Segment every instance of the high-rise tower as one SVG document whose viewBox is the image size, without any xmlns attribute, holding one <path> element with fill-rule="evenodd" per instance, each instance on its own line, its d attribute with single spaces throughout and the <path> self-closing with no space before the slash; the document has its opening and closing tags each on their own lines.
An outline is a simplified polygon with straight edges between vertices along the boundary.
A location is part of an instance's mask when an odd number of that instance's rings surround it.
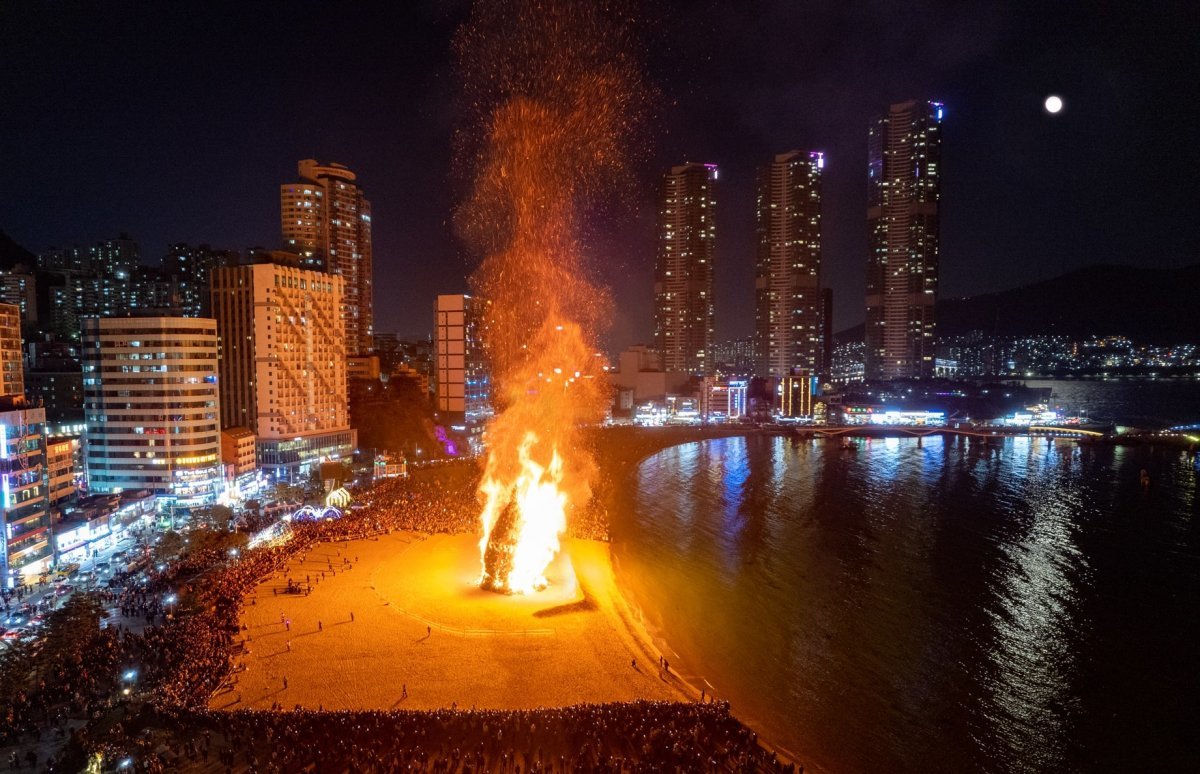
<svg viewBox="0 0 1200 774">
<path fill-rule="evenodd" d="M 941 130 L 944 108 L 941 102 L 909 101 L 891 105 L 887 113 L 873 120 L 869 131 L 868 202 L 869 249 L 866 300 L 866 378 L 879 379 L 932 376 L 934 368 L 935 305 L 938 285 Z"/>
<path fill-rule="evenodd" d="M 712 370 L 708 359 L 714 337 L 713 270 L 715 235 L 715 187 L 719 172 L 716 165 L 690 163 L 672 168 L 664 178 L 661 197 L 655 283 L 655 343 L 662 356 L 663 370 L 705 374 Z"/>
<path fill-rule="evenodd" d="M 300 254 L 304 267 L 339 275 L 344 279 L 344 311 L 347 353 L 352 354 L 369 352 L 373 342 L 373 278 L 371 220 L 371 206 L 356 182 L 356 175 L 343 165 L 334 163 L 323 165 L 311 158 L 298 162 L 301 182 L 281 185 L 281 216 L 283 241 L 288 249 Z"/>
<path fill-rule="evenodd" d="M 759 376 L 786 377 L 796 368 L 805 368 L 815 372 L 819 366 L 822 338 L 820 280 L 821 244 L 821 178 L 824 165 L 824 153 L 793 151 L 776 156 L 773 162 L 760 170 L 757 199 L 756 328 L 755 346 Z"/>
</svg>

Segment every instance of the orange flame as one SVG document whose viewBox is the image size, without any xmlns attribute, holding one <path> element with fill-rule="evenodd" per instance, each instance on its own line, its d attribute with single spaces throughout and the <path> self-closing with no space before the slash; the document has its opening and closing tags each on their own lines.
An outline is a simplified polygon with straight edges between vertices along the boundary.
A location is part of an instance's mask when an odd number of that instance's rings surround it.
<svg viewBox="0 0 1200 774">
<path fill-rule="evenodd" d="M 511 504 L 516 507 L 517 515 L 513 530 L 515 540 L 507 577 L 493 579 L 496 590 L 528 594 L 546 587 L 549 583 L 543 573 L 560 549 L 560 536 L 566 529 L 567 496 L 560 486 L 563 474 L 563 460 L 555 449 L 547 466 L 540 465 L 531 456 L 531 450 L 538 440 L 537 435 L 530 430 L 517 451 L 521 469 L 511 488 L 495 478 L 485 479 L 481 485 L 486 501 L 482 516 L 485 534 L 480 543 L 481 555 L 486 557 L 490 535 L 503 510 Z"/>
<path fill-rule="evenodd" d="M 482 585 L 499 591 L 528 593 L 546 585 L 546 570 L 559 549 L 570 509 L 587 504 L 594 464 L 577 437 L 579 424 L 599 420 L 609 397 L 595 342 L 596 332 L 608 317 L 609 297 L 586 278 L 580 234 L 583 207 L 627 176 L 626 142 L 643 108 L 638 67 L 629 51 L 631 13 L 617 6 L 556 0 L 480 0 L 455 40 L 468 97 L 480 121 L 458 139 L 475 175 L 472 193 L 455 214 L 460 234 L 486 255 L 471 284 L 485 302 L 482 334 L 493 377 L 497 415 L 487 429 L 488 456 L 482 482 Z"/>
</svg>

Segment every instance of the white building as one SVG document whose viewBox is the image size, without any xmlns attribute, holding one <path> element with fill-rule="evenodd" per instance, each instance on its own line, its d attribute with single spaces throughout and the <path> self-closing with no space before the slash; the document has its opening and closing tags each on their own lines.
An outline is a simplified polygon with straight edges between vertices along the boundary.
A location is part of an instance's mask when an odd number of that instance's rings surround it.
<svg viewBox="0 0 1200 774">
<path fill-rule="evenodd" d="M 213 319 L 172 317 L 121 318 L 84 318 L 81 351 L 84 391 L 86 467 L 90 491 L 97 493 L 148 490 L 163 499 L 185 507 L 214 502 L 221 482 L 216 323 Z"/>
<path fill-rule="evenodd" d="M 356 445 L 356 435 L 349 425 L 346 341 L 342 318 L 343 277 L 274 262 L 216 268 L 212 276 L 212 305 L 220 334 L 221 428 L 244 427 L 256 434 L 258 465 L 275 480 L 296 481 L 323 461 L 350 458 Z"/>
</svg>

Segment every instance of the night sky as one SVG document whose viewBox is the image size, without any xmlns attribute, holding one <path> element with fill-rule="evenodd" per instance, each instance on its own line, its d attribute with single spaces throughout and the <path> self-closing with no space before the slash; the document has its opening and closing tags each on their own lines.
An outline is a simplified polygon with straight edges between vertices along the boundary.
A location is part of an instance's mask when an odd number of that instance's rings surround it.
<svg viewBox="0 0 1200 774">
<path fill-rule="evenodd" d="M 749 336 L 753 325 L 754 172 L 774 154 L 795 148 L 826 151 L 824 281 L 835 289 L 837 329 L 862 321 L 865 278 L 866 131 L 869 117 L 907 98 L 944 100 L 942 294 L 957 296 L 1004 289 L 1097 262 L 1176 267 L 1196 262 L 1200 108 L 1200 16 L 1188 2 L 1158 4 L 805 2 L 655 3 L 646 15 L 646 77 L 662 94 L 649 137 L 630 139 L 647 150 L 640 183 L 626 212 L 605 216 L 591 246 L 597 275 L 613 288 L 619 311 L 606 343 L 614 349 L 651 338 L 655 182 L 668 166 L 689 160 L 719 163 L 717 338 Z M 145 262 L 156 262 L 170 242 L 185 241 L 238 249 L 279 246 L 279 184 L 292 181 L 300 158 L 342 162 L 356 171 L 374 209 L 377 330 L 428 334 L 435 294 L 463 291 L 474 260 L 454 237 L 450 216 L 463 188 L 451 174 L 451 136 L 463 119 L 449 43 L 466 3 L 51 3 L 0 1 L 0 228 L 31 250 L 91 242 L 127 231 L 140 242 Z M 1041 103 L 1052 92 L 1066 100 L 1064 112 L 1051 117 Z"/>
</svg>

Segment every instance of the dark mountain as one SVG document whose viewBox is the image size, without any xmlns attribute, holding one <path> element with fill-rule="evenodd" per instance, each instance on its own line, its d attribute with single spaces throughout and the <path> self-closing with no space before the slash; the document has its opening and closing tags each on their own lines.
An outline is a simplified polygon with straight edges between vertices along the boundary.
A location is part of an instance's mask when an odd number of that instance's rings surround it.
<svg viewBox="0 0 1200 774">
<path fill-rule="evenodd" d="M 942 298 L 937 305 L 937 336 L 963 335 L 975 330 L 998 336 L 1057 335 L 1082 338 L 1092 335 L 1125 335 L 1141 343 L 1169 344 L 1200 341 L 1200 264 L 1176 269 L 1143 269 L 1129 266 L 1101 265 L 1080 269 L 1051 279 L 997 293 L 965 298 Z M 862 340 L 863 328 L 861 324 L 836 335 L 838 343 Z"/>
<path fill-rule="evenodd" d="M 31 252 L 14 241 L 2 230 L 0 230 L 0 270 L 10 270 L 17 264 L 23 264 L 31 270 L 35 267 L 35 255 Z"/>
</svg>

